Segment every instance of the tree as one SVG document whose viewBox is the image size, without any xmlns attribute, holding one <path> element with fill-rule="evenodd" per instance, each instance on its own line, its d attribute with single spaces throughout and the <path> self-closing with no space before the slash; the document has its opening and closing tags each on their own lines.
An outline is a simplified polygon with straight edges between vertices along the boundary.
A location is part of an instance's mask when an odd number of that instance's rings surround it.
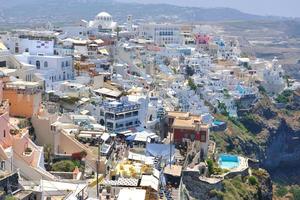
<svg viewBox="0 0 300 200">
<path fill-rule="evenodd" d="M 254 176 L 250 176 L 248 179 L 249 183 L 252 185 L 257 185 L 258 183 L 258 181 L 256 177 Z"/>
<path fill-rule="evenodd" d="M 119 26 L 117 27 L 116 27 L 115 31 L 117 34 L 117 41 L 119 41 L 119 33 L 121 32 L 121 28 Z"/>
<path fill-rule="evenodd" d="M 197 87 L 192 78 L 189 78 L 188 80 L 188 84 L 191 89 L 195 91 L 197 90 Z"/>
<path fill-rule="evenodd" d="M 213 161 L 209 159 L 205 162 L 207 162 L 209 175 L 213 174 L 214 172 L 214 170 Z"/>
<path fill-rule="evenodd" d="M 292 96 L 293 92 L 290 90 L 285 90 L 280 94 L 279 94 L 275 100 L 279 103 L 285 103 L 285 104 L 290 102 L 290 97 Z"/>
<path fill-rule="evenodd" d="M 261 94 L 266 94 L 266 89 L 261 85 L 260 86 L 259 84 L 258 89 Z"/>
<path fill-rule="evenodd" d="M 47 162 L 48 166 L 49 166 L 52 160 L 52 146 L 50 144 L 46 144 L 45 146 L 44 144 L 44 151 L 45 161 Z"/>
<path fill-rule="evenodd" d="M 227 108 L 225 104 L 225 103 L 218 101 L 218 108 L 220 113 L 226 116 L 229 116 L 229 114 L 227 110 Z"/>
</svg>

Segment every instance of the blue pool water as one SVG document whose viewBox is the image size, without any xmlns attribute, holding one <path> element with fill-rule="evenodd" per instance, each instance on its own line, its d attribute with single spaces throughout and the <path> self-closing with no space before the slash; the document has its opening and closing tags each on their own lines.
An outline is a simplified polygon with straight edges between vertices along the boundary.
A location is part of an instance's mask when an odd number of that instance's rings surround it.
<svg viewBox="0 0 300 200">
<path fill-rule="evenodd" d="M 215 120 L 213 121 L 213 125 L 218 126 L 224 124 L 224 122 L 223 121 Z"/>
<path fill-rule="evenodd" d="M 221 168 L 226 169 L 230 169 L 235 168 L 239 166 L 239 160 L 238 156 L 234 155 L 225 154 L 221 154 L 219 158 L 218 162 Z"/>
</svg>

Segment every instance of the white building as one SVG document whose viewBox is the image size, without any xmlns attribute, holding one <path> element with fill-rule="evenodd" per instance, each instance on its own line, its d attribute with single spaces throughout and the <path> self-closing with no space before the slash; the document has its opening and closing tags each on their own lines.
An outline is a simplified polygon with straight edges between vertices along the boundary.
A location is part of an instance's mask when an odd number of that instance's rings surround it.
<svg viewBox="0 0 300 200">
<path fill-rule="evenodd" d="M 89 88 L 82 84 L 76 83 L 74 83 L 66 81 L 66 82 L 61 83 L 57 92 L 58 95 L 62 96 L 66 96 L 79 98 L 84 97 L 89 97 Z"/>
<path fill-rule="evenodd" d="M 212 63 L 211 59 L 209 55 L 205 54 L 196 53 L 189 57 L 185 58 L 185 64 L 188 66 L 193 68 L 197 74 L 204 71 L 205 70 L 210 69 Z"/>
<path fill-rule="evenodd" d="M 96 119 L 100 125 L 105 126 L 110 131 L 120 131 L 140 126 L 141 122 L 140 115 L 139 116 L 140 108 L 140 104 L 128 101 L 129 100 L 124 99 L 120 101 L 106 101 L 102 103 L 96 104 L 89 110 L 92 115 L 95 116 Z"/>
<path fill-rule="evenodd" d="M 55 87 L 55 82 L 60 81 L 69 80 L 74 78 L 73 65 L 73 58 L 70 56 L 57 56 L 53 55 L 51 56 L 40 54 L 36 55 L 32 55 L 25 53 L 20 55 L 16 55 L 16 57 L 20 62 L 29 64 L 35 66 L 35 74 L 41 79 L 45 81 L 45 89 L 48 90 L 53 90 Z"/>
<path fill-rule="evenodd" d="M 160 45 L 169 44 L 181 44 L 182 42 L 181 30 L 179 25 L 171 24 L 162 24 L 150 23 L 146 23 L 148 24 L 143 24 L 139 26 L 139 36 L 148 39 L 153 40 L 155 44 L 156 43 Z"/>
<path fill-rule="evenodd" d="M 31 54 L 35 54 L 42 53 L 48 55 L 52 55 L 54 52 L 55 36 L 54 32 L 48 31 L 43 31 L 21 30 L 17 30 L 12 32 L 5 35 L 1 36 L 4 43 L 7 46 L 11 53 L 16 54 L 21 54 L 25 52 L 27 52 Z"/>
<path fill-rule="evenodd" d="M 285 81 L 283 77 L 284 73 L 283 69 L 282 69 L 281 65 L 279 65 L 277 58 L 272 59 L 272 63 L 267 65 L 265 69 L 263 71 L 263 78 L 262 85 L 266 90 L 268 93 L 273 94 L 277 94 L 284 90 L 285 85 Z"/>
<path fill-rule="evenodd" d="M 94 20 L 89 22 L 89 27 L 96 28 L 97 28 L 99 32 L 108 32 L 115 31 L 113 30 L 117 27 L 117 23 L 113 21 L 113 19 L 111 15 L 109 13 L 105 12 L 100 12 L 100 13 L 96 15 Z"/>
<path fill-rule="evenodd" d="M 89 22 L 85 20 L 81 20 L 74 25 L 73 26 L 69 26 L 63 27 L 63 33 L 58 37 L 62 39 L 70 37 L 73 38 L 87 39 L 90 36 L 96 36 L 100 33 L 109 33 L 114 31 L 117 27 L 117 22 L 114 22 L 112 17 L 109 13 L 105 12 L 101 12 L 95 16 L 94 20 L 89 21 Z"/>
</svg>

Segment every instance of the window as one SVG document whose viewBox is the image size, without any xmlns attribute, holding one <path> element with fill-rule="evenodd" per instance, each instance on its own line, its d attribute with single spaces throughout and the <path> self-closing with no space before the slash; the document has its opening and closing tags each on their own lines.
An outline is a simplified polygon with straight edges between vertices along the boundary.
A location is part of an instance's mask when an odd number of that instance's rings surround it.
<svg viewBox="0 0 300 200">
<path fill-rule="evenodd" d="M 0 67 L 6 67 L 6 61 L 0 61 Z"/>
<path fill-rule="evenodd" d="M 5 161 L 1 161 L 1 170 L 5 170 Z"/>
<path fill-rule="evenodd" d="M 36 61 L 36 68 L 39 69 L 40 69 L 40 61 Z"/>
<path fill-rule="evenodd" d="M 205 131 L 201 131 L 200 134 L 200 142 L 206 142 L 206 132 Z"/>
<path fill-rule="evenodd" d="M 4 130 L 3 132 L 3 136 L 5 139 L 6 135 L 6 130 Z"/>
<path fill-rule="evenodd" d="M 50 128 L 51 131 L 56 131 L 56 126 L 51 125 Z"/>
<path fill-rule="evenodd" d="M 66 66 L 69 66 L 69 62 L 67 60 L 66 62 Z"/>
<path fill-rule="evenodd" d="M 48 67 L 48 62 L 46 60 L 44 63 L 44 67 Z"/>
</svg>

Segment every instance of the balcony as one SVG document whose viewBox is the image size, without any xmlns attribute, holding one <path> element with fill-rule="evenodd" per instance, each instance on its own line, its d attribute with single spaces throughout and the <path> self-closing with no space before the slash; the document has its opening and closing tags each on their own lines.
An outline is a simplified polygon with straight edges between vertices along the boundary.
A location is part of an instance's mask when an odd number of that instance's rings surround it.
<svg viewBox="0 0 300 200">
<path fill-rule="evenodd" d="M 140 105 L 139 104 L 123 103 L 116 106 L 112 105 L 108 103 L 104 103 L 103 106 L 105 111 L 106 110 L 107 112 L 118 113 L 119 113 L 131 111 L 138 110 L 140 109 Z"/>
<path fill-rule="evenodd" d="M 12 86 L 7 86 L 3 88 L 4 90 L 9 91 L 16 91 L 17 94 L 19 94 L 31 95 L 39 93 L 42 91 L 40 87 L 28 88 L 25 87 L 27 86 L 22 86 L 26 88 L 19 88 L 16 86 L 10 85 Z"/>
</svg>

